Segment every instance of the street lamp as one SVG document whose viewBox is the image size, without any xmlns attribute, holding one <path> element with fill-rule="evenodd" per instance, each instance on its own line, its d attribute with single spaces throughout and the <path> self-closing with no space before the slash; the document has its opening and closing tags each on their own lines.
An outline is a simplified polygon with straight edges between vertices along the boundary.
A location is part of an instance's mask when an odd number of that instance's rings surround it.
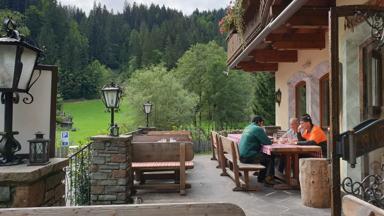
<svg viewBox="0 0 384 216">
<path fill-rule="evenodd" d="M 0 161 L 0 165 L 10 165 L 20 163 L 20 160 L 16 160 L 15 153 L 21 149 L 21 145 L 13 136 L 19 133 L 12 130 L 13 114 L 13 103 L 17 104 L 19 101 L 19 97 L 18 93 L 26 93 L 30 98 L 24 98 L 22 102 L 29 104 L 33 102 L 33 97 L 29 92 L 30 89 L 40 76 L 41 72 L 34 73 L 34 68 L 42 51 L 38 48 L 26 42 L 16 29 L 16 23 L 10 19 L 6 18 L 4 21 L 4 26 L 7 34 L 0 38 L 0 81 L 1 103 L 5 105 L 4 114 L 4 132 L 0 133 L 1 138 L 0 143 L 0 152 L 1 156 Z"/>
<path fill-rule="evenodd" d="M 107 109 L 110 109 L 111 115 L 110 134 L 110 136 L 119 136 L 119 127 L 114 122 L 114 115 L 115 109 L 118 109 L 120 104 L 120 100 L 122 92 L 122 89 L 116 84 L 112 82 L 111 84 L 107 85 L 104 86 L 101 91 L 102 91 L 103 101 Z"/>
<path fill-rule="evenodd" d="M 143 104 L 144 112 L 146 115 L 146 126 L 148 129 L 149 125 L 149 115 L 151 112 L 152 108 L 152 104 L 148 101 L 147 102 Z"/>
</svg>

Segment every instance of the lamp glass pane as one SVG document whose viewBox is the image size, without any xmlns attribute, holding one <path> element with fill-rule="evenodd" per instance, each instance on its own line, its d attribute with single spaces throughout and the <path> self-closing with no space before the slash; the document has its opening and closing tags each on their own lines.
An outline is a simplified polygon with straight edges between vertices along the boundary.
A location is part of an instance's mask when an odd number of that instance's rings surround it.
<svg viewBox="0 0 384 216">
<path fill-rule="evenodd" d="M 144 109 L 146 114 L 149 114 L 151 111 L 152 104 L 148 103 L 145 103 L 144 105 Z"/>
<path fill-rule="evenodd" d="M 103 92 L 105 100 L 106 106 L 109 108 L 115 108 L 117 104 L 117 99 L 118 89 L 116 88 L 108 88 L 103 91 Z"/>
<path fill-rule="evenodd" d="M 15 63 L 17 45 L 0 45 L 0 88 L 12 88 L 14 75 Z"/>
<path fill-rule="evenodd" d="M 23 64 L 23 67 L 19 82 L 18 88 L 21 89 L 26 90 L 28 87 L 28 83 L 31 77 L 32 73 L 34 69 L 35 64 L 37 57 L 37 52 L 27 48 L 24 48 L 24 50 L 21 57 L 21 60 Z"/>
</svg>

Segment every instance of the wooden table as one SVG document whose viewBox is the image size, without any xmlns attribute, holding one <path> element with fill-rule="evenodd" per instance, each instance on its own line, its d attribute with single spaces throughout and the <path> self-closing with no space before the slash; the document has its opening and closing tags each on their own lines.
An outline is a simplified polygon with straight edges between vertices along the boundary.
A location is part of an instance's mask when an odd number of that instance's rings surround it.
<svg viewBox="0 0 384 216">
<path fill-rule="evenodd" d="M 298 183 L 299 175 L 299 155 L 306 154 L 311 154 L 315 157 L 321 157 L 321 146 L 311 145 L 305 146 L 287 143 L 281 144 L 275 144 L 275 143 L 271 145 L 263 145 L 262 152 L 268 155 L 279 155 L 285 158 L 285 175 L 284 177 L 287 184 L 281 185 L 276 185 L 275 188 L 278 189 L 288 189 L 297 188 L 298 184 L 293 184 L 291 177 L 291 168 L 293 162 L 294 168 L 293 173 L 293 177 L 296 181 Z M 234 142 L 239 143 L 241 138 L 241 134 L 228 134 L 228 138 L 232 139 Z"/>
</svg>

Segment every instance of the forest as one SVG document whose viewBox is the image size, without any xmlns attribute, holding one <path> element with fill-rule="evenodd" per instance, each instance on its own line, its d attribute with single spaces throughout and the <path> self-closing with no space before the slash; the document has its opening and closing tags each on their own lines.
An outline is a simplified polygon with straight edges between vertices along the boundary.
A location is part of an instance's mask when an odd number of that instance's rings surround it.
<svg viewBox="0 0 384 216">
<path fill-rule="evenodd" d="M 0 0 L 0 19 L 9 16 L 18 22 L 20 31 L 32 42 L 44 49 L 45 55 L 40 63 L 59 65 L 59 94 L 64 100 L 99 98 L 100 87 L 112 80 L 119 83 L 125 87 L 125 96 L 130 105 L 137 108 L 137 121 L 142 121 L 141 105 L 144 101 L 151 100 L 156 104 L 156 111 L 161 114 L 154 117 L 155 124 L 165 128 L 208 122 L 214 127 L 223 127 L 248 121 L 250 114 L 260 114 L 265 116 L 268 124 L 274 124 L 274 76 L 268 73 L 251 74 L 227 69 L 226 62 L 225 40 L 226 36 L 220 33 L 218 23 L 225 14 L 225 9 L 209 11 L 195 11 L 188 16 L 176 10 L 157 5 L 126 4 L 121 13 L 110 11 L 102 4 L 95 4 L 89 14 L 76 7 L 60 5 L 56 0 Z"/>
</svg>

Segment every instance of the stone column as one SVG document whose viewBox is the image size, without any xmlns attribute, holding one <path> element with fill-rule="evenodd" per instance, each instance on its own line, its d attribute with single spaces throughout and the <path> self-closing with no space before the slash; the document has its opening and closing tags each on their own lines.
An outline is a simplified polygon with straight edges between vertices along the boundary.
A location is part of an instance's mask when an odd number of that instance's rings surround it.
<svg viewBox="0 0 384 216">
<path fill-rule="evenodd" d="M 131 135 L 127 135 L 115 137 L 103 135 L 91 137 L 92 143 L 91 147 L 92 157 L 90 182 L 91 180 L 91 205 L 98 205 L 121 204 L 132 203 L 130 196 L 133 183 L 133 174 L 131 169 L 132 159 L 131 153 L 132 151 L 132 147 L 131 143 L 132 137 Z"/>
</svg>

